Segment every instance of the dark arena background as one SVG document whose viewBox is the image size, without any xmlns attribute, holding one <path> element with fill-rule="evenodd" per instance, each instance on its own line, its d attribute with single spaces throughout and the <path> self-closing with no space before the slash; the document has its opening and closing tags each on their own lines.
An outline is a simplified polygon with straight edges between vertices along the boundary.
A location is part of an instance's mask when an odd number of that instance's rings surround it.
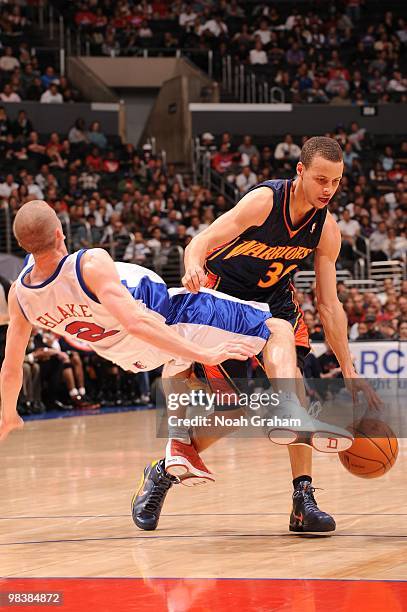
<svg viewBox="0 0 407 612">
<path fill-rule="evenodd" d="M 348 342 L 355 370 L 381 393 L 382 409 L 357 414 L 375 423 L 363 431 L 340 414 L 337 424 L 356 434 L 347 456 L 314 451 L 305 471 L 296 466 L 296 450 L 289 453 L 262 435 L 230 434 L 202 455 L 216 482 L 197 487 L 174 486 L 165 501 L 157 530 L 144 530 L 133 524 L 131 503 L 146 465 L 164 456 L 165 440 L 157 434 L 162 368 L 133 374 L 100 357 L 89 344 L 56 335 L 51 328 L 33 327 L 25 356 L 17 409 L 26 426 L 0 442 L 0 609 L 87 611 L 141 611 L 196 612 L 224 610 L 298 612 L 401 612 L 407 609 L 407 495 L 406 491 L 407 329 L 406 227 L 407 213 L 407 14 L 404 0 L 291 1 L 111 0 L 3 0 L 0 4 L 0 365 L 5 355 L 10 290 L 28 261 L 13 233 L 14 218 L 23 205 L 45 199 L 61 221 L 68 253 L 99 246 L 117 260 L 154 270 L 170 288 L 182 287 L 185 248 L 259 182 L 295 179 L 302 146 L 313 136 L 334 138 L 343 150 L 344 171 L 338 190 L 327 206 L 342 235 L 336 267 L 337 294 L 348 319 Z M 323 419 L 325 399 L 337 408 L 344 371 L 327 341 L 318 301 L 313 255 L 292 272 L 292 294 L 313 347 L 302 366 L 311 417 Z M 304 523 L 304 513 L 315 511 L 317 501 L 332 523 L 328 531 L 293 527 Z M 259 360 L 251 358 L 248 389 L 259 389 Z M 304 505 L 297 511 L 299 485 Z"/>
</svg>

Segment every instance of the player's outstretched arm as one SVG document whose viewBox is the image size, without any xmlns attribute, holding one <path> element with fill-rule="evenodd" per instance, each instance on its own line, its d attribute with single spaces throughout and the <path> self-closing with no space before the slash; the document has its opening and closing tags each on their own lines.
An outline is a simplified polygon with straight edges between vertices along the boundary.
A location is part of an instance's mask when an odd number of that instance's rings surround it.
<svg viewBox="0 0 407 612">
<path fill-rule="evenodd" d="M 273 191 L 267 187 L 259 187 L 243 197 L 233 209 L 223 214 L 201 233 L 194 237 L 185 250 L 185 274 L 182 280 L 183 285 L 192 292 L 198 292 L 200 286 L 205 286 L 207 279 L 204 269 L 204 264 L 207 254 L 216 247 L 229 242 L 241 234 L 250 227 L 262 225 L 272 210 L 273 202 Z"/>
<path fill-rule="evenodd" d="M 86 252 L 83 258 L 82 274 L 85 282 L 88 287 L 105 307 L 123 326 L 130 334 L 148 343 L 164 352 L 191 362 L 199 361 L 209 365 L 215 365 L 227 359 L 233 359 L 244 360 L 253 355 L 253 348 L 250 342 L 242 341 L 238 343 L 225 343 L 212 349 L 204 349 L 184 338 L 154 315 L 146 310 L 144 306 L 136 301 L 132 297 L 122 284 L 113 261 L 108 253 L 101 249 L 95 248 Z"/>
<path fill-rule="evenodd" d="M 380 404 L 380 400 L 371 387 L 364 380 L 360 379 L 354 368 L 349 346 L 347 333 L 348 325 L 347 316 L 337 295 L 336 262 L 341 246 L 341 236 L 340 231 L 333 217 L 328 213 L 320 241 L 315 253 L 316 293 L 318 310 L 327 341 L 337 358 L 348 387 L 351 385 L 351 390 L 355 401 L 357 401 L 357 392 L 362 391 L 368 399 L 370 406 L 377 408 Z"/>
<path fill-rule="evenodd" d="M 27 345 L 29 341 L 32 328 L 31 324 L 27 321 L 22 313 L 15 294 L 15 288 L 13 285 L 10 291 L 8 300 L 10 321 L 7 333 L 5 356 L 1 371 L 1 409 L 0 432 L 0 441 L 5 439 L 12 430 L 23 427 L 23 422 L 17 412 L 17 402 L 19 393 L 22 385 L 23 375 L 22 367 L 24 360 Z"/>
<path fill-rule="evenodd" d="M 315 255 L 316 290 L 318 310 L 327 340 L 339 361 L 344 377 L 351 377 L 355 372 L 349 348 L 347 332 L 348 323 L 346 315 L 337 295 L 336 262 L 340 250 L 341 242 L 340 231 L 332 216 L 328 215 L 324 227 L 319 244 L 316 250 Z"/>
</svg>

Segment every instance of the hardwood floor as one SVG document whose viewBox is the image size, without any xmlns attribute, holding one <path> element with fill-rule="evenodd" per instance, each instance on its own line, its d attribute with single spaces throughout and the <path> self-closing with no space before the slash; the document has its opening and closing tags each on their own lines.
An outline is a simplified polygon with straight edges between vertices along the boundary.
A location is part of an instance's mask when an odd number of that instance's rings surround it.
<svg viewBox="0 0 407 612">
<path fill-rule="evenodd" d="M 385 477 L 371 480 L 356 478 L 347 473 L 336 457 L 314 453 L 314 485 L 323 489 L 315 491 L 319 506 L 336 517 L 337 529 L 333 536 L 308 537 L 291 534 L 288 529 L 292 487 L 287 451 L 265 440 L 229 438 L 221 441 L 202 455 L 217 477 L 216 484 L 192 488 L 174 486 L 169 492 L 158 529 L 153 532 L 142 532 L 133 525 L 130 510 L 130 500 L 146 463 L 163 454 L 165 440 L 155 438 L 155 419 L 154 410 L 29 422 L 23 431 L 14 434 L 0 446 L 0 572 L 3 577 L 80 577 L 298 578 L 407 580 L 407 490 L 405 483 L 407 464 L 405 440 L 400 441 L 400 454 L 395 466 Z"/>
</svg>

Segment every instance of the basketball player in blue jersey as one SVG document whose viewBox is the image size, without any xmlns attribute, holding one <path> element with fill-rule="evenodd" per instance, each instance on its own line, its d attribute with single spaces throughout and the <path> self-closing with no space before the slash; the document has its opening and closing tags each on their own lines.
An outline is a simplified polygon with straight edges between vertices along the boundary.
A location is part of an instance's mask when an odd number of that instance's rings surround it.
<svg viewBox="0 0 407 612">
<path fill-rule="evenodd" d="M 308 334 L 295 298 L 291 278 L 299 263 L 314 252 L 318 308 L 327 340 L 337 357 L 347 384 L 355 400 L 360 390 L 365 394 L 371 407 L 377 406 L 379 400 L 368 384 L 356 374 L 348 346 L 346 316 L 337 296 L 335 263 L 340 250 L 341 240 L 339 228 L 326 207 L 337 190 L 343 173 L 343 157 L 341 148 L 334 139 L 323 137 L 316 137 L 308 140 L 303 147 L 295 180 L 269 180 L 256 186 L 244 196 L 234 208 L 220 217 L 193 239 L 186 249 L 184 286 L 194 294 L 202 287 L 211 287 L 241 299 L 258 300 L 269 304 L 274 317 L 289 324 L 291 338 L 297 349 L 297 371 L 293 374 L 288 362 L 285 377 L 297 376 L 297 395 L 305 406 L 305 394 L 301 372 L 304 359 L 310 349 Z M 294 489 L 292 510 L 289 527 L 291 531 L 306 532 L 334 531 L 336 526 L 333 517 L 319 510 L 313 494 L 312 479 L 312 447 L 293 443 L 288 446 L 291 463 Z M 144 486 L 133 502 L 133 515 L 136 525 L 143 529 L 154 529 L 157 525 L 165 496 L 172 483 L 162 459 L 155 467 L 146 469 Z M 212 367 L 203 365 L 199 368 L 212 390 L 224 387 L 231 381 L 247 378 L 247 363 L 228 362 Z M 187 454 L 190 442 L 199 453 L 225 434 L 225 429 L 220 429 L 210 438 L 207 430 L 195 428 L 173 442 L 173 449 L 167 448 L 166 459 L 167 465 L 171 460 L 171 454 L 178 455 Z M 273 379 L 280 360 L 284 358 L 284 351 L 282 356 L 274 352 L 268 365 L 268 376 Z"/>
<path fill-rule="evenodd" d="M 251 304 L 208 289 L 194 295 L 183 289 L 168 290 L 163 280 L 155 273 L 134 264 L 115 263 L 103 249 L 83 250 L 68 256 L 61 224 L 54 211 L 44 201 L 33 201 L 24 205 L 17 213 L 13 229 L 19 244 L 32 255 L 11 289 L 9 296 L 10 323 L 8 328 L 5 357 L 1 373 L 2 412 L 0 426 L 0 440 L 5 438 L 9 432 L 23 425 L 15 409 L 22 381 L 22 365 L 33 324 L 68 338 L 76 338 L 91 345 L 96 353 L 129 371 L 137 372 L 151 370 L 165 364 L 168 375 L 184 374 L 189 371 L 193 362 L 200 361 L 209 367 L 230 359 L 243 360 L 263 350 L 267 358 L 269 349 L 266 343 L 271 334 L 282 339 L 287 335 L 287 323 L 273 320 L 267 304 Z M 281 387 L 286 394 L 282 403 L 284 410 L 293 411 L 301 421 L 301 431 L 310 431 L 313 427 L 295 395 L 295 390 Z M 338 437 L 350 445 L 349 434 L 338 429 Z M 327 423 L 317 427 L 326 431 Z M 330 427 L 330 434 L 335 435 L 335 428 Z"/>
</svg>

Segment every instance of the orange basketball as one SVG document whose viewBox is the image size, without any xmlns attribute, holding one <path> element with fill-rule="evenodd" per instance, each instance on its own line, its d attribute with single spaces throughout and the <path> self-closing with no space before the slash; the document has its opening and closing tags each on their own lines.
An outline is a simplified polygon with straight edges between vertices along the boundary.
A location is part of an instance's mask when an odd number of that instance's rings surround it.
<svg viewBox="0 0 407 612">
<path fill-rule="evenodd" d="M 364 478 L 374 478 L 382 476 L 391 469 L 397 459 L 398 451 L 398 442 L 394 433 L 388 425 L 380 420 L 370 419 L 363 419 L 356 425 L 350 428 L 355 437 L 355 439 L 350 449 L 346 451 L 339 452 L 339 457 L 342 464 L 351 474 Z"/>
</svg>

